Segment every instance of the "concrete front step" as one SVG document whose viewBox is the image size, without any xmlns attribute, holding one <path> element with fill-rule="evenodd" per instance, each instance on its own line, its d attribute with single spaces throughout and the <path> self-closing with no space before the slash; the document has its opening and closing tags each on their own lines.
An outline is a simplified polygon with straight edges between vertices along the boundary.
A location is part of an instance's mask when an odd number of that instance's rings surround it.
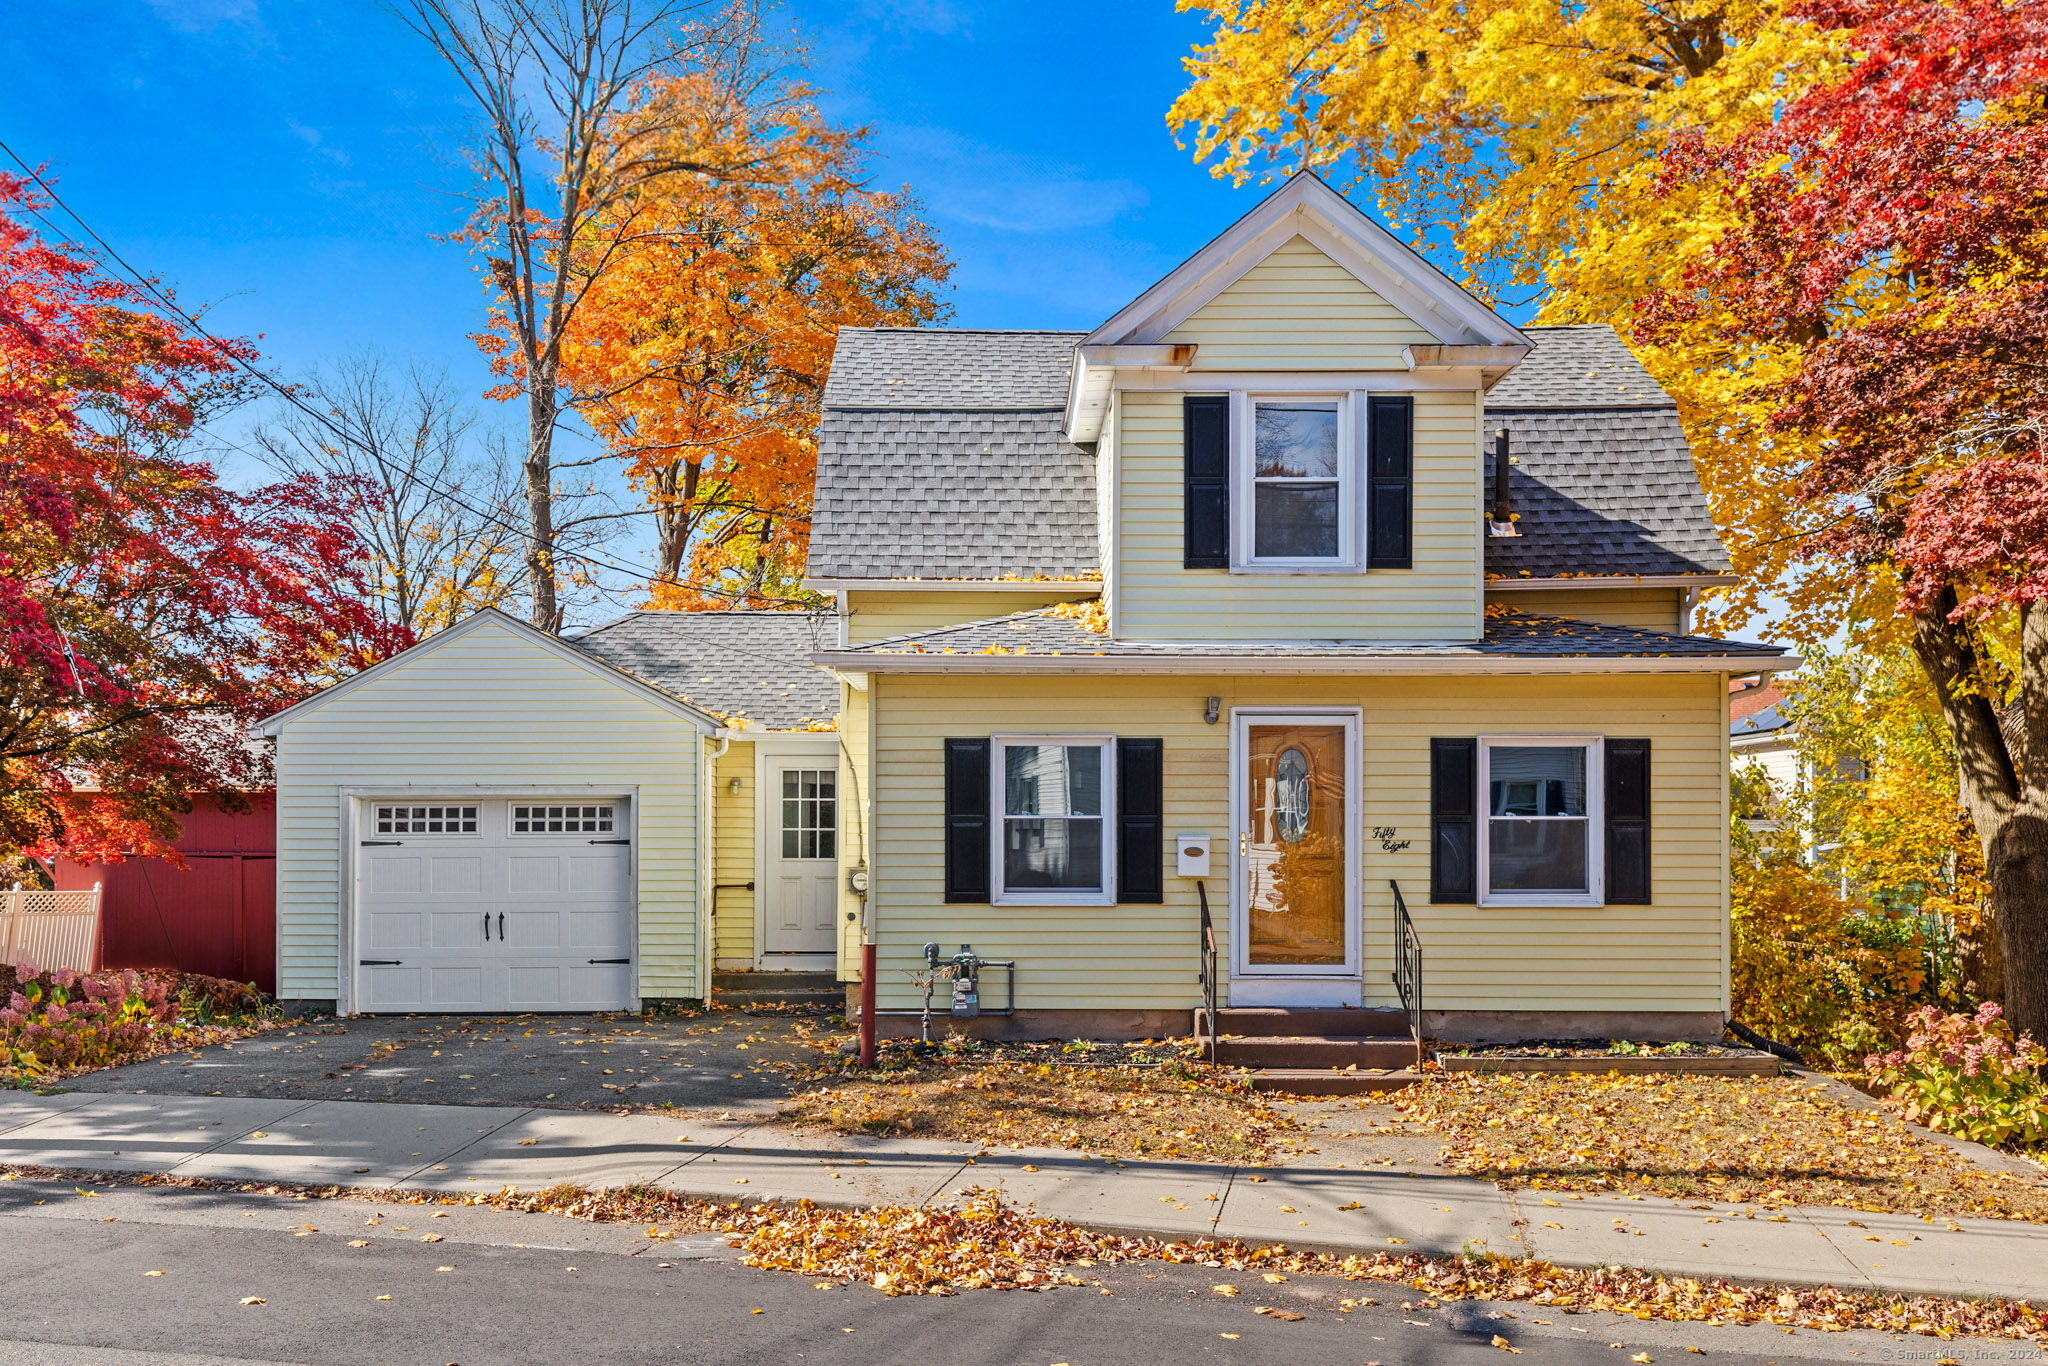
<svg viewBox="0 0 2048 1366">
<path fill-rule="evenodd" d="M 1233 1037 L 1226 1034 L 1218 1043 L 1216 1062 L 1234 1066 L 1289 1069 L 1329 1068 L 1340 1069 L 1348 1067 L 1384 1069 L 1412 1066 L 1417 1058 L 1413 1040 L 1406 1037 L 1269 1036 Z"/>
<path fill-rule="evenodd" d="M 1251 1074 L 1250 1083 L 1254 1090 L 1302 1096 L 1344 1096 L 1382 1093 L 1398 1090 L 1422 1080 L 1422 1075 L 1410 1069 L 1360 1069 L 1355 1071 L 1324 1068 L 1276 1068 L 1260 1068 Z"/>
<path fill-rule="evenodd" d="M 1219 1034 L 1245 1036 L 1382 1038 L 1408 1035 L 1408 1021 L 1404 1012 L 1390 1009 L 1356 1008 L 1231 1007 L 1218 1011 Z M 1198 1008 L 1194 1013 L 1194 1025 L 1197 1035 L 1204 1033 L 1205 1012 Z"/>
<path fill-rule="evenodd" d="M 714 991 L 813 990 L 838 992 L 839 988 L 835 971 L 828 970 L 791 971 L 767 969 L 763 970 L 724 970 L 713 972 Z"/>
</svg>

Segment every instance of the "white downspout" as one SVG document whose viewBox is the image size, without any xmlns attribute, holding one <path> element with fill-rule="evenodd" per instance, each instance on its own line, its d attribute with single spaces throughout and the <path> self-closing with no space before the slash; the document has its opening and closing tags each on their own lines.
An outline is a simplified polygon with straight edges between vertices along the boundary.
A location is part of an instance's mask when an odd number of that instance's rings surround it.
<svg viewBox="0 0 2048 1366">
<path fill-rule="evenodd" d="M 729 729 L 721 729 L 710 734 L 717 746 L 705 755 L 700 785 L 700 800 L 704 818 L 700 823 L 697 853 L 700 915 L 699 958 L 700 1000 L 707 1006 L 711 1005 L 716 931 L 715 920 L 716 898 L 714 889 L 717 829 L 715 772 L 717 763 L 729 750 L 735 734 Z"/>
</svg>

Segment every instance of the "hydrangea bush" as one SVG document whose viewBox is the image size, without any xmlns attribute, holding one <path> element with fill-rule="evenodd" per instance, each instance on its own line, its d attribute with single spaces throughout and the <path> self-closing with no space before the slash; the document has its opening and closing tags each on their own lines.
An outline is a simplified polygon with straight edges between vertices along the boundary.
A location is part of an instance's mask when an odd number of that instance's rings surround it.
<svg viewBox="0 0 2048 1366">
<path fill-rule="evenodd" d="M 126 971 L 88 975 L 64 969 L 39 974 L 24 965 L 13 969 L 14 987 L 0 1011 L 0 1073 L 11 1072 L 30 1077 L 73 1068 L 108 1066 L 149 1052 L 157 1032 L 177 1021 L 180 1001 L 163 984 Z"/>
<path fill-rule="evenodd" d="M 1908 1016 L 1909 1032 L 1904 1049 L 1872 1054 L 1864 1060 L 1866 1077 L 1908 1120 L 1968 1139 L 1991 1144 L 2048 1144 L 2048 1053 L 2026 1033 L 2015 1038 L 1997 1003 L 1986 1002 L 1973 1014 L 1945 1014 L 1928 1006 Z"/>
</svg>

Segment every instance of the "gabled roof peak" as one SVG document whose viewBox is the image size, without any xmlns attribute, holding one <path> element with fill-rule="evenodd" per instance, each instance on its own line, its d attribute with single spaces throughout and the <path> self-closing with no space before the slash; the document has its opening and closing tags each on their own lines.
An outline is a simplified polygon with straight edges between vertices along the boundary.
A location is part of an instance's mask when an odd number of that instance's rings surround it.
<svg viewBox="0 0 2048 1366">
<path fill-rule="evenodd" d="M 1294 236 L 1308 241 L 1446 345 L 1529 346 L 1529 338 L 1456 283 L 1399 238 L 1315 175 L 1301 170 L 1085 339 L 1083 345 L 1154 344 Z"/>
</svg>

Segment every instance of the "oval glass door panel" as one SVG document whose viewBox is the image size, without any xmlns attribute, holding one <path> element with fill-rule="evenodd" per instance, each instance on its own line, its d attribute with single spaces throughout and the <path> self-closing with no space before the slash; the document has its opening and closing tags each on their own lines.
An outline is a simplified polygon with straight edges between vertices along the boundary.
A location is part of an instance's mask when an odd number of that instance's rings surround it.
<svg viewBox="0 0 2048 1366">
<path fill-rule="evenodd" d="M 1248 833 L 1245 846 L 1248 964 L 1267 967 L 1341 965 L 1346 961 L 1346 840 L 1349 821 L 1345 774 L 1345 728 L 1340 725 L 1273 724 L 1248 726 L 1246 749 Z"/>
</svg>

